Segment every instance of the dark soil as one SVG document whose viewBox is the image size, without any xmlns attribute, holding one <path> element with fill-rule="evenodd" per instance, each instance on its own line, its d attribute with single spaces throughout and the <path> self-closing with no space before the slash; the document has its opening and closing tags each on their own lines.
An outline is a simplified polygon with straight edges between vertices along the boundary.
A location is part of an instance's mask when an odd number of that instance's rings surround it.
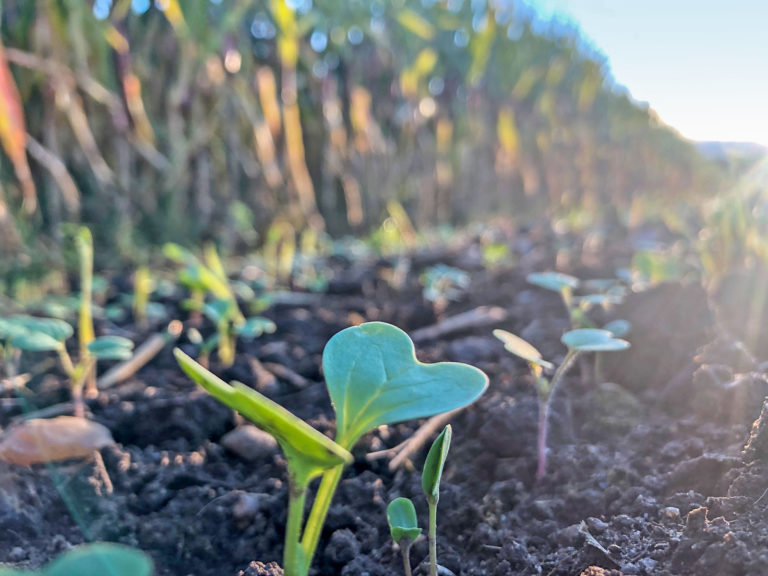
<svg viewBox="0 0 768 576">
<path fill-rule="evenodd" d="M 768 379 L 765 372 L 768 349 L 743 350 L 732 337 L 738 325 L 723 333 L 699 285 L 666 284 L 628 297 L 624 305 L 602 316 L 632 321 L 631 350 L 605 359 L 595 379 L 590 360 L 569 376 L 555 402 L 550 434 L 549 474 L 541 484 L 534 482 L 537 400 L 524 364 L 506 353 L 487 326 L 416 345 L 422 361 L 452 360 L 472 363 L 490 375 L 489 392 L 454 420 L 454 439 L 443 482 L 438 516 L 439 562 L 458 576 L 552 575 L 739 575 L 768 573 Z M 287 498 L 285 463 L 277 449 L 258 445 L 251 461 L 228 451 L 220 442 L 241 420 L 198 389 L 180 373 L 168 348 L 133 379 L 90 402 L 91 418 L 109 427 L 118 443 L 101 454 L 115 490 L 110 494 L 91 462 L 22 468 L 0 464 L 0 562 L 35 567 L 84 540 L 116 540 L 143 549 L 155 559 L 158 576 L 278 575 Z M 482 266 L 477 246 L 415 257 L 406 285 L 396 290 L 383 281 L 391 263 L 335 263 L 337 274 L 326 294 L 313 297 L 311 304 L 274 306 L 265 313 L 277 323 L 277 333 L 240 345 L 236 364 L 229 370 L 211 367 L 225 378 L 248 382 L 324 432 L 333 432 L 333 414 L 322 380 L 320 361 L 324 344 L 338 330 L 364 320 L 384 320 L 410 331 L 480 305 L 502 306 L 510 315 L 499 326 L 524 336 L 553 360 L 565 355 L 558 339 L 569 323 L 558 297 L 525 284 L 525 274 L 555 266 L 555 241 L 550 235 L 530 233 L 512 240 L 517 264 L 513 270 L 489 271 Z M 390 473 L 384 461 L 367 462 L 364 454 L 399 444 L 419 426 L 413 421 L 370 433 L 356 449 L 357 462 L 347 470 L 331 509 L 312 573 L 349 576 L 401 574 L 401 561 L 389 538 L 384 509 L 394 496 L 413 497 L 421 519 L 426 517 L 419 476 L 425 449 L 409 468 Z M 471 292 L 439 314 L 423 299 L 417 280 L 421 269 L 439 260 L 471 272 Z M 574 248 L 557 263 L 581 278 L 604 277 L 629 261 L 631 251 L 599 249 L 594 253 Z M 50 375 L 31 382 L 39 406 L 67 398 Z M 302 385 L 270 376 L 253 359 L 288 366 L 307 381 Z M 21 410 L 10 403 L 0 409 L 0 424 L 4 429 Z M 427 555 L 426 542 L 417 542 L 411 554 L 416 563 Z M 194 346 L 182 338 L 179 346 L 193 354 Z M 579 239 L 566 239 L 565 245 L 581 246 Z M 751 342 L 759 342 L 751 323 Z"/>
</svg>

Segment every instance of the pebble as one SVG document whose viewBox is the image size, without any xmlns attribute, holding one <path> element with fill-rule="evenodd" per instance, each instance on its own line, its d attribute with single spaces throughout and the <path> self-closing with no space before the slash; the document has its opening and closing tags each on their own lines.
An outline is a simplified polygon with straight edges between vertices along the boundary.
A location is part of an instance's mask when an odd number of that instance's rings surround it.
<svg viewBox="0 0 768 576">
<path fill-rule="evenodd" d="M 12 548 L 8 555 L 8 561 L 14 563 L 24 561 L 27 557 L 27 552 L 21 547 L 17 546 Z"/>
<path fill-rule="evenodd" d="M 277 442 L 271 435 L 255 426 L 249 425 L 243 425 L 229 432 L 222 437 L 221 444 L 228 450 L 234 453 L 246 461 L 255 461 L 263 459 L 271 455 L 277 450 L 278 446 Z"/>
<path fill-rule="evenodd" d="M 681 515 L 678 507 L 668 507 L 662 508 L 660 512 L 663 517 L 670 520 L 675 520 L 679 519 Z"/>
<path fill-rule="evenodd" d="M 239 497 L 232 510 L 234 519 L 237 521 L 250 521 L 255 517 L 261 507 L 264 495 L 256 493 L 242 493 Z"/>
<path fill-rule="evenodd" d="M 604 532 L 609 526 L 609 524 L 599 518 L 595 517 L 589 517 L 586 521 L 590 533 L 596 534 L 600 534 Z"/>
</svg>

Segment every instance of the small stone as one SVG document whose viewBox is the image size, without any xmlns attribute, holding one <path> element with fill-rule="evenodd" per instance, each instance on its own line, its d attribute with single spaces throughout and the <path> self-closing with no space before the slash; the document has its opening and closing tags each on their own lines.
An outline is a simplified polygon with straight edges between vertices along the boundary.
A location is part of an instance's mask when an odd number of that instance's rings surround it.
<svg viewBox="0 0 768 576">
<path fill-rule="evenodd" d="M 609 524 L 599 518 L 595 517 L 589 517 L 586 521 L 588 528 L 590 532 L 596 534 L 600 534 L 604 532 L 609 526 Z"/>
<path fill-rule="evenodd" d="M 27 558 L 27 552 L 21 547 L 17 546 L 12 548 L 8 555 L 8 561 L 14 563 L 21 562 Z"/>
<path fill-rule="evenodd" d="M 249 425 L 243 425 L 229 432 L 222 437 L 221 444 L 228 450 L 234 453 L 246 461 L 255 461 L 263 459 L 271 455 L 277 450 L 278 446 L 277 442 L 271 435 L 255 426 Z"/>
<path fill-rule="evenodd" d="M 239 497 L 232 510 L 234 519 L 239 522 L 250 521 L 255 517 L 261 507 L 264 495 L 256 493 L 242 493 Z"/>
<path fill-rule="evenodd" d="M 662 517 L 671 520 L 678 520 L 681 516 L 679 508 L 670 506 L 663 508 L 660 512 Z"/>
</svg>

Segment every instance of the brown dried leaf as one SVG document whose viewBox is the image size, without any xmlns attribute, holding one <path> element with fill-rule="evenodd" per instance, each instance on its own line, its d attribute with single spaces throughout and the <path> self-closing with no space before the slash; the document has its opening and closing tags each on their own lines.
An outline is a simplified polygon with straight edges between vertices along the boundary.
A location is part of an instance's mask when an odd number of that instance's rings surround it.
<svg viewBox="0 0 768 576">
<path fill-rule="evenodd" d="M 95 451 L 114 443 L 111 433 L 105 426 L 83 418 L 68 416 L 60 416 L 52 419 L 30 419 L 10 429 L 0 441 L 0 461 L 20 466 L 26 466 L 48 462 L 87 458 Z"/>
</svg>

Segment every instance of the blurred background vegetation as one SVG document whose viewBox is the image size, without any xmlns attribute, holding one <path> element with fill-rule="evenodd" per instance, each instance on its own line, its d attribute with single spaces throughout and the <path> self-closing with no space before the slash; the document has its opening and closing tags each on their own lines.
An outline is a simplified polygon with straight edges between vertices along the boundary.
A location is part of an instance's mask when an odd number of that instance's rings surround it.
<svg viewBox="0 0 768 576">
<path fill-rule="evenodd" d="M 706 157 L 613 83 L 603 57 L 582 41 L 577 30 L 538 20 L 532 9 L 518 0 L 1 0 L 0 65 L 0 277 L 34 273 L 62 264 L 67 226 L 77 222 L 92 228 L 101 264 L 144 264 L 166 240 L 194 247 L 212 238 L 228 253 L 252 249 L 269 240 L 306 231 L 334 237 L 374 233 L 387 219 L 421 228 L 462 225 L 495 214 L 523 220 L 545 216 L 630 223 L 636 213 L 670 212 L 675 204 L 710 198 L 739 168 Z"/>
</svg>

